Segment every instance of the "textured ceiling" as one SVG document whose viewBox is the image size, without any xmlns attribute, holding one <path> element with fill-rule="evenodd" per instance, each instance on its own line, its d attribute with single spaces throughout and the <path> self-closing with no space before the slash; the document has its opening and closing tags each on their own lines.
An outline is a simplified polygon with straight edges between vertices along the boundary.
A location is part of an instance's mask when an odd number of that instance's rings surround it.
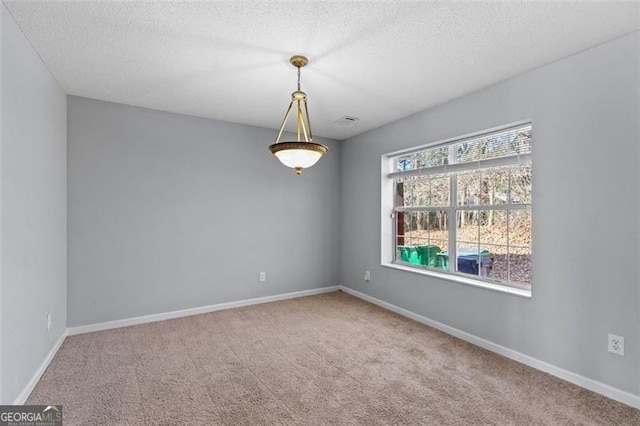
<svg viewBox="0 0 640 426">
<path fill-rule="evenodd" d="M 296 82 L 296 69 L 287 62 L 292 54 L 306 54 L 311 62 L 302 72 L 302 89 L 307 92 L 314 134 L 340 140 L 396 120 L 640 28 L 639 2 L 548 2 L 328 2 L 231 1 L 217 2 L 45 2 L 3 1 L 50 70 L 68 94 L 270 128 L 278 127 Z M 335 124 L 336 120 L 347 115 L 361 119 L 350 125 Z"/>
</svg>

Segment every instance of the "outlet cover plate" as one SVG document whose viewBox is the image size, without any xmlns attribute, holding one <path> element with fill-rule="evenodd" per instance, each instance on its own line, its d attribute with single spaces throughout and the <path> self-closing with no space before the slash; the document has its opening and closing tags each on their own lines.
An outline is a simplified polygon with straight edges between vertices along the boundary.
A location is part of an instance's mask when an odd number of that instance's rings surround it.
<svg viewBox="0 0 640 426">
<path fill-rule="evenodd" d="M 609 352 L 617 355 L 624 356 L 624 337 L 612 334 L 608 334 L 608 350 Z"/>
</svg>

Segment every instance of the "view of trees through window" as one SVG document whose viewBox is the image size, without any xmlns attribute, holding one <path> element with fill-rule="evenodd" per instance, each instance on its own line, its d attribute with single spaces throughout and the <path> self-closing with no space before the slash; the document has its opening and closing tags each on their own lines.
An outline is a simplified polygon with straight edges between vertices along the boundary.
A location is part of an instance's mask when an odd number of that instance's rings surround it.
<svg viewBox="0 0 640 426">
<path fill-rule="evenodd" d="M 413 263 L 426 267 L 446 270 L 453 269 L 449 263 L 450 244 L 455 243 L 458 261 L 455 271 L 477 275 L 485 279 L 527 286 L 531 284 L 531 208 L 532 196 L 531 125 L 520 128 L 431 148 L 396 158 L 395 196 L 396 202 L 396 260 Z"/>
</svg>

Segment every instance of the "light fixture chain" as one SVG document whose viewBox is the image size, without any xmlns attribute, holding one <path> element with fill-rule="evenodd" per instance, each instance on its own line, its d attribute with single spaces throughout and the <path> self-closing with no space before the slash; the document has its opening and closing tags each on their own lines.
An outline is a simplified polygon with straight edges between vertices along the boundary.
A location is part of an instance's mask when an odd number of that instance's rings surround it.
<svg viewBox="0 0 640 426">
<path fill-rule="evenodd" d="M 297 84 L 297 90 L 300 91 L 301 89 L 300 77 L 301 75 L 300 67 L 297 67 L 297 73 L 298 77 Z"/>
</svg>

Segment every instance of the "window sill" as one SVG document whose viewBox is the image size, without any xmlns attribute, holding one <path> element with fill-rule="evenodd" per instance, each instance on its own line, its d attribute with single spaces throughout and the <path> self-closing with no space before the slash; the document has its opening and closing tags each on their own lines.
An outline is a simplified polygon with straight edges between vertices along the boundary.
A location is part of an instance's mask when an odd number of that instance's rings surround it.
<svg viewBox="0 0 640 426">
<path fill-rule="evenodd" d="M 382 263 L 381 266 L 413 273 L 425 276 L 428 276 L 454 282 L 475 287 L 496 291 L 526 298 L 531 298 L 531 290 L 522 289 L 518 288 L 505 286 L 488 282 L 465 277 L 449 273 L 441 273 L 427 269 L 411 267 L 395 263 Z"/>
</svg>

